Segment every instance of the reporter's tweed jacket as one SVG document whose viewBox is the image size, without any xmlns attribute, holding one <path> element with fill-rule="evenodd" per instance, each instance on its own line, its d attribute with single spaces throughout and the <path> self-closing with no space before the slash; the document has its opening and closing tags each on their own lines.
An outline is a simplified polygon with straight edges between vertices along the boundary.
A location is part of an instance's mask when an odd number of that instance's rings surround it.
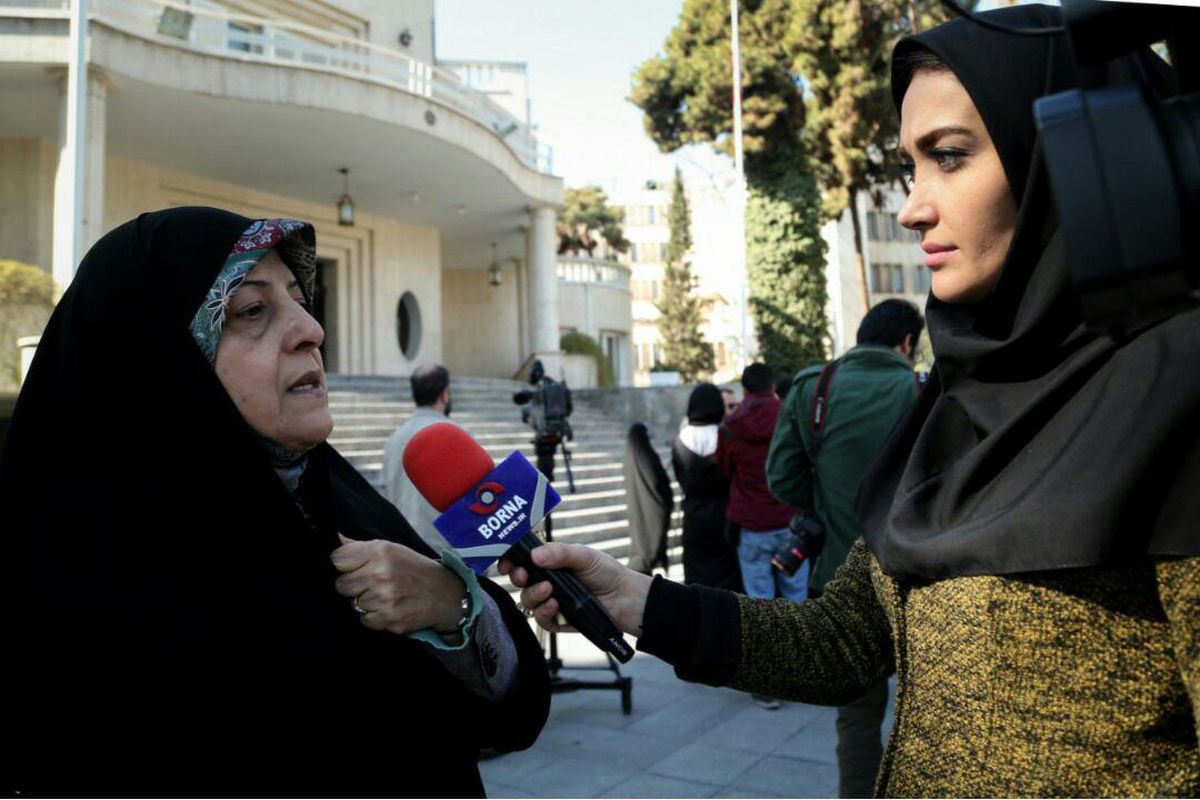
<svg viewBox="0 0 1200 800">
<path fill-rule="evenodd" d="M 803 604 L 740 598 L 741 649 L 732 686 L 811 703 L 844 704 L 894 668 L 898 677 L 895 724 L 878 779 L 876 793 L 889 796 L 1200 796 L 1200 713 L 1200 558 L 1147 562 L 1120 568 L 1093 568 L 999 577 L 968 577 L 904 586 L 885 576 L 861 540 L 820 599 Z"/>
</svg>

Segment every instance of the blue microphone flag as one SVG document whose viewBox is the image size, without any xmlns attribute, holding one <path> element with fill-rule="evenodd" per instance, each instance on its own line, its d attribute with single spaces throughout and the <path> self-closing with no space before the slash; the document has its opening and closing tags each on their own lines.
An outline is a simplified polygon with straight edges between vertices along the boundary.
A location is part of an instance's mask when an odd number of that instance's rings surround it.
<svg viewBox="0 0 1200 800">
<path fill-rule="evenodd" d="M 519 540 L 540 524 L 546 515 L 561 502 L 561 498 L 544 476 L 519 452 L 513 452 L 435 520 L 435 527 L 471 569 L 481 575 Z"/>
</svg>

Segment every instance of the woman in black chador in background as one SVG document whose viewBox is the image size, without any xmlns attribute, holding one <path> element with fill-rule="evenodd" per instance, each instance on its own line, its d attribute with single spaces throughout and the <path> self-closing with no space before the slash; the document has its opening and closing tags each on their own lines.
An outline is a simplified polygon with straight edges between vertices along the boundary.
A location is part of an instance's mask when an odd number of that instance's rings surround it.
<svg viewBox="0 0 1200 800">
<path fill-rule="evenodd" d="M 627 434 L 624 467 L 625 486 L 631 537 L 629 567 L 644 574 L 650 574 L 655 567 L 668 568 L 667 541 L 674 504 L 674 499 L 669 477 L 651 443 L 646 425 L 640 422 L 632 424 Z"/>
<path fill-rule="evenodd" d="M 529 627 L 504 591 L 468 571 L 450 550 L 438 561 L 397 510 L 325 442 L 332 428 L 320 350 L 324 332 L 307 311 L 316 269 L 313 226 L 288 219 L 251 220 L 211 208 L 178 208 L 143 215 L 107 234 L 92 248 L 50 320 L 20 398 L 0 463 L 0 503 L 6 547 L 2 620 L 5 642 L 6 793 L 28 796 L 483 796 L 477 761 L 479 748 L 509 750 L 530 746 L 547 718 L 549 693 L 544 660 Z"/>
<path fill-rule="evenodd" d="M 718 427 L 725 413 L 724 400 L 719 389 L 713 384 L 704 383 L 697 386 L 689 397 L 686 422 L 674 443 L 672 453 L 672 466 L 683 493 L 683 562 L 685 583 L 694 583 L 741 592 L 742 585 L 736 548 L 729 540 L 725 515 L 729 492 L 729 481 L 716 466 L 714 459 Z"/>
</svg>

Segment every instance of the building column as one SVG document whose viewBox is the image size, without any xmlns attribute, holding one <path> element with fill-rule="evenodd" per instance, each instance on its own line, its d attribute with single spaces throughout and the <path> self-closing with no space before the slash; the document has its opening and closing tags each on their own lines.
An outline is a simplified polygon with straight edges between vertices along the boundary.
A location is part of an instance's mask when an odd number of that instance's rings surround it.
<svg viewBox="0 0 1200 800">
<path fill-rule="evenodd" d="M 550 354 L 556 355 L 560 351 L 558 285 L 556 269 L 555 208 L 547 206 L 530 208 L 530 227 L 526 234 L 526 273 L 528 288 L 528 324 L 530 351 L 541 357 Z M 557 362 L 553 373 L 551 363 L 545 363 L 547 373 L 558 375 Z"/>
<path fill-rule="evenodd" d="M 68 133 L 71 123 L 71 99 L 68 82 L 70 78 L 65 75 L 60 85 L 61 92 L 57 163 L 54 188 L 54 216 L 52 257 L 54 278 L 61 292 L 68 286 L 83 255 L 104 233 L 104 210 L 107 102 L 110 86 L 108 79 L 100 70 L 88 68 L 80 140 L 78 147 L 72 148 Z M 81 171 L 80 180 L 76 181 L 76 171 Z"/>
</svg>

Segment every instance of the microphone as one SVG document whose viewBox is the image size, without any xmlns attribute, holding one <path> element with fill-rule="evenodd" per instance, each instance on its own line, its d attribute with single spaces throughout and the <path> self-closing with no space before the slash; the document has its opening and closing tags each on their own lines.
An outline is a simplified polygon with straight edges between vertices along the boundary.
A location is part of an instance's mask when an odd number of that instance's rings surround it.
<svg viewBox="0 0 1200 800">
<path fill-rule="evenodd" d="M 480 576 L 504 554 L 527 570 L 534 581 L 548 580 L 565 619 L 600 649 L 626 664 L 635 653 L 597 598 L 570 571 L 541 569 L 532 563 L 531 550 L 544 544 L 537 534 L 551 509 L 562 501 L 547 479 L 517 450 L 496 466 L 489 454 L 462 429 L 450 423 L 434 423 L 415 434 L 405 448 L 402 459 L 405 473 L 421 494 L 441 515 L 434 521 L 437 528 L 468 566 Z"/>
</svg>

